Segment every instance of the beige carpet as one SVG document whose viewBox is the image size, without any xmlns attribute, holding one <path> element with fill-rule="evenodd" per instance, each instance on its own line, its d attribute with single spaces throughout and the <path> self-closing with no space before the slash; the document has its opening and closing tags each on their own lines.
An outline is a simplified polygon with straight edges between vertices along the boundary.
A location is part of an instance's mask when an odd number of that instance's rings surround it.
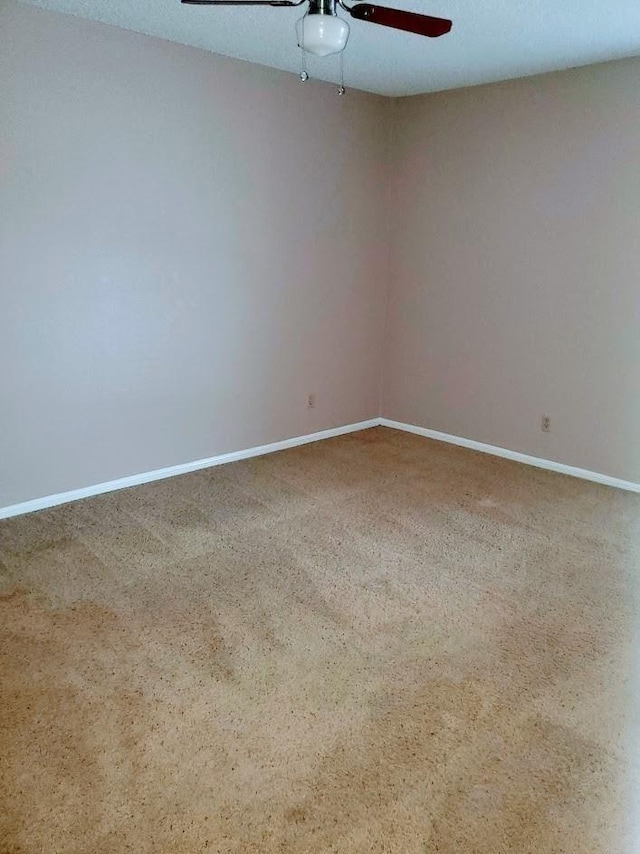
<svg viewBox="0 0 640 854">
<path fill-rule="evenodd" d="M 640 497 L 380 428 L 0 522 L 0 851 L 4 854 L 256 852 L 336 852 L 424 854 L 619 854 L 638 850 L 632 836 L 636 741 L 632 709 Z"/>
</svg>

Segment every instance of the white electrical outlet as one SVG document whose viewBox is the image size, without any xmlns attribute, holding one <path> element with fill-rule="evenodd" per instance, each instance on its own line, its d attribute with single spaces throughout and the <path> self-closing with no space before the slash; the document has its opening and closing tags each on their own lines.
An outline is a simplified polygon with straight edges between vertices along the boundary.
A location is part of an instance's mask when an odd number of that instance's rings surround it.
<svg viewBox="0 0 640 854">
<path fill-rule="evenodd" d="M 316 402 L 315 397 L 315 393 L 309 393 L 308 395 L 307 393 L 306 404 L 307 408 L 310 409 L 314 408 Z"/>
<path fill-rule="evenodd" d="M 541 415 L 540 427 L 541 431 L 547 433 L 551 432 L 551 420 L 550 416 L 546 415 Z"/>
</svg>

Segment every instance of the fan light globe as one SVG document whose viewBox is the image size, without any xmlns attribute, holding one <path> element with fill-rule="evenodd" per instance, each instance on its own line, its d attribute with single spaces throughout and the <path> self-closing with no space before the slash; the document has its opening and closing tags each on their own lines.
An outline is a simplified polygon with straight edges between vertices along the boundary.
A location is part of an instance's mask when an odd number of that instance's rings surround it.
<svg viewBox="0 0 640 854">
<path fill-rule="evenodd" d="M 340 52 L 345 48 L 349 34 L 349 26 L 346 21 L 335 15 L 316 13 L 303 16 L 296 24 L 296 30 L 299 46 L 306 51 L 320 57 Z"/>
</svg>

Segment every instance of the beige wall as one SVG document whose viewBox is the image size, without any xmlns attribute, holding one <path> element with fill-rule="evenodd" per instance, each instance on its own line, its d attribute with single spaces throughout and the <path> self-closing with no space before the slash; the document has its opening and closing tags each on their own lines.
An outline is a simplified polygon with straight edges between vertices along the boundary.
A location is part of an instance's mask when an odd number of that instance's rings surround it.
<svg viewBox="0 0 640 854">
<path fill-rule="evenodd" d="M 400 100 L 395 103 L 391 201 L 391 277 L 383 401 L 384 416 L 640 482 L 640 58 L 495 85 Z M 552 416 L 552 433 L 543 434 L 538 423 L 543 412 Z"/>
<path fill-rule="evenodd" d="M 455 92 L 391 101 L 355 92 L 341 100 L 331 85 L 300 84 L 295 77 L 82 20 L 4 2 L 0 14 L 0 506 L 369 418 L 378 414 L 385 298 L 388 302 L 382 415 L 640 482 L 640 59 Z M 540 433 L 540 414 L 552 417 L 552 433 Z M 316 393 L 317 408 L 306 410 L 306 393 Z M 391 276 L 389 272 L 387 221 L 391 222 Z M 390 159 L 387 145 L 389 126 L 395 138 Z"/>
<path fill-rule="evenodd" d="M 0 506 L 369 418 L 378 414 L 383 290 L 386 285 L 386 165 L 385 100 L 356 92 L 338 98 L 334 86 L 301 82 L 289 75 L 82 20 L 5 2 L 0 15 Z M 306 392 L 316 393 L 316 409 L 305 409 Z"/>
</svg>

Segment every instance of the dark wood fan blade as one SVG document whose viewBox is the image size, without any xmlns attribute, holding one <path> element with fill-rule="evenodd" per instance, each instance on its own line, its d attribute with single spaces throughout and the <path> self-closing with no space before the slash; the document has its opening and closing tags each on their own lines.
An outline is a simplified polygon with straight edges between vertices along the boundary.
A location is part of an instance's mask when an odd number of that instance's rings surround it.
<svg viewBox="0 0 640 854">
<path fill-rule="evenodd" d="M 367 3 L 360 3 L 349 9 L 350 13 L 354 18 L 385 26 L 402 30 L 429 37 L 439 37 L 449 32 L 452 27 L 452 21 L 445 19 L 404 11 L 389 8 Z"/>
<path fill-rule="evenodd" d="M 301 5 L 307 0 L 299 0 L 299 2 L 294 2 L 294 0 L 181 0 L 181 3 L 187 5 L 212 6 L 263 6 L 286 7 L 292 7 Z"/>
</svg>

